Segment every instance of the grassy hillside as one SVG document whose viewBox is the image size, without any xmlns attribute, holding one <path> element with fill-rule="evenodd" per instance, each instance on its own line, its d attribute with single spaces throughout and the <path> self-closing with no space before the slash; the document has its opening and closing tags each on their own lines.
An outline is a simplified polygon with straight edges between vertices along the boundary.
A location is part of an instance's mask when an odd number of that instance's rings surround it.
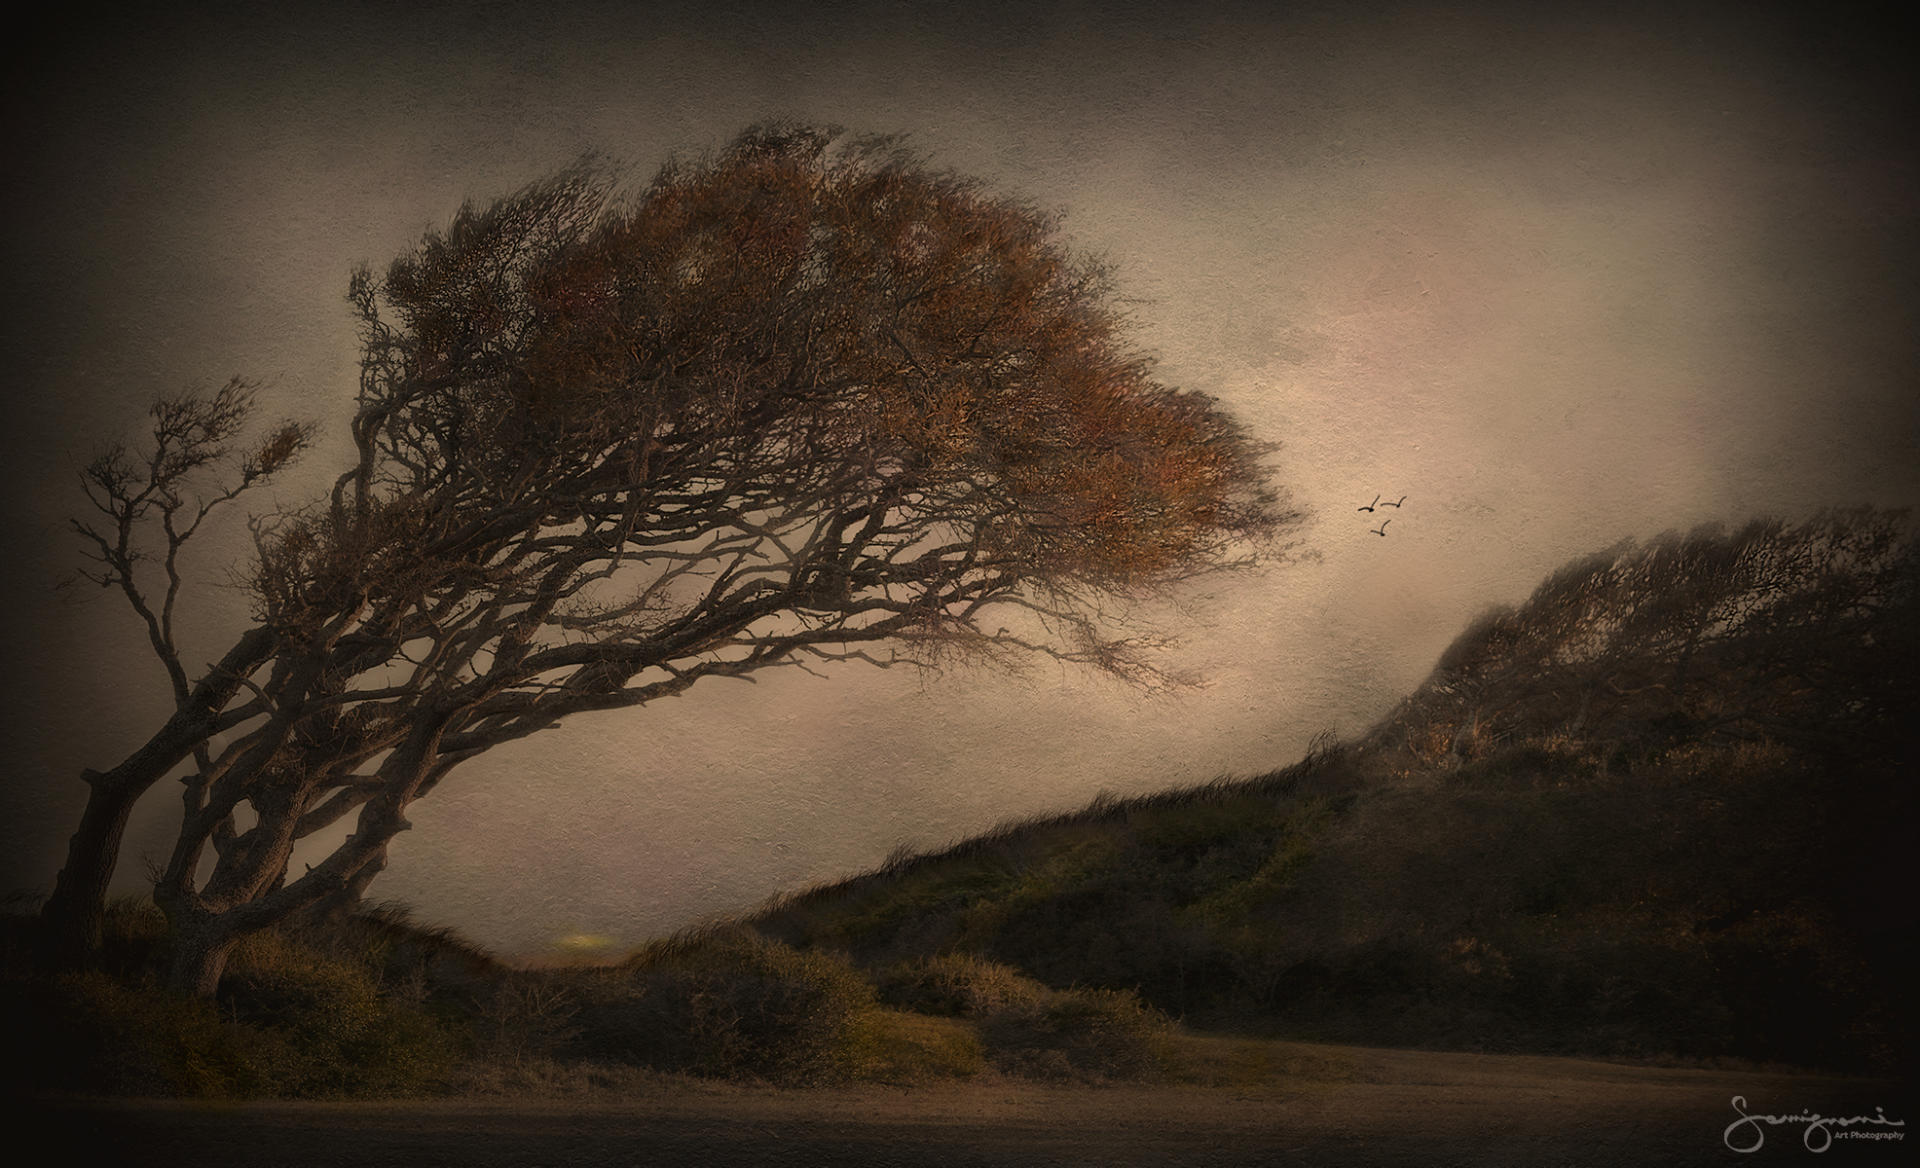
<svg viewBox="0 0 1920 1168">
<path fill-rule="evenodd" d="M 1641 1056 L 1738 1056 L 1835 1067 L 1893 1066 L 1912 1056 L 1915 913 L 1904 892 L 1912 834 L 1916 637 L 1915 550 L 1903 516 L 1852 511 L 1793 527 L 1771 522 L 1619 546 L 1555 573 L 1522 608 L 1487 613 L 1450 648 L 1430 679 L 1384 722 L 1353 743 L 1322 743 L 1298 766 L 1249 780 L 1090 807 L 1076 814 L 1021 825 L 780 902 L 752 919 L 753 927 L 796 947 L 843 950 L 874 971 L 937 955 L 966 954 L 1009 964 L 1049 984 L 1125 989 L 1196 1027 L 1352 1042 Z"/>
</svg>

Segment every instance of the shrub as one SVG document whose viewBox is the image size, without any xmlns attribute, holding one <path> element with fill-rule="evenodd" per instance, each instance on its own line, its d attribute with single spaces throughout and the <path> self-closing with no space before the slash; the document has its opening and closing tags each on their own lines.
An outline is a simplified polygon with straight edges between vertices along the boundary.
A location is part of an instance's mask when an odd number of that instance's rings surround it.
<svg viewBox="0 0 1920 1168">
<path fill-rule="evenodd" d="M 149 899 L 137 897 L 117 897 L 106 904 L 101 947 L 92 959 L 92 967 L 124 980 L 148 974 L 158 975 L 164 967 L 167 925 L 163 912 Z"/>
<path fill-rule="evenodd" d="M 1167 1068 L 1173 1027 L 1166 1016 L 1145 1003 L 1131 990 L 1079 989 L 1052 993 L 1039 1001 L 1009 1005 L 987 1012 L 980 1022 L 990 1061 L 1005 1072 L 1043 1078 L 1088 1081 L 1155 1077 Z"/>
<path fill-rule="evenodd" d="M 498 978 L 478 1005 L 472 1023 L 478 1053 L 491 1060 L 513 1064 L 550 1056 L 581 1035 L 576 1022 L 580 1009 L 579 995 L 563 978 L 540 972 L 509 972 Z"/>
<path fill-rule="evenodd" d="M 864 1015 L 858 1024 L 860 1057 L 856 1073 L 861 1079 L 898 1083 L 914 1083 L 936 1078 L 971 1077 L 986 1068 L 985 1053 L 977 1029 L 965 1020 L 880 1008 Z"/>
<path fill-rule="evenodd" d="M 428 1088 L 451 1063 L 454 1045 L 449 1035 L 427 1015 L 383 997 L 372 973 L 356 964 L 321 956 L 274 932 L 252 935 L 237 948 L 216 999 L 230 1019 L 259 1031 L 278 1033 L 289 1047 L 285 1087 L 300 1094 L 365 1096 L 415 1093 Z"/>
<path fill-rule="evenodd" d="M 881 974 L 877 984 L 881 1002 L 924 1014 L 966 1017 L 979 1017 L 996 1010 L 1037 1005 L 1051 992 L 1047 987 L 1006 965 L 963 952 L 918 959 L 894 965 Z"/>
<path fill-rule="evenodd" d="M 274 1094 L 283 1087 L 282 1069 L 289 1061 L 288 1045 L 276 1036 L 224 1021 L 212 1003 L 171 994 L 155 987 L 126 986 L 103 972 L 85 971 L 34 983 L 14 983 L 7 994 L 8 1030 L 13 1046 L 10 1059 L 14 1073 L 33 1075 L 21 1088 L 72 1090 L 142 1096 L 232 1097 Z"/>
<path fill-rule="evenodd" d="M 872 985 L 840 954 L 798 950 L 743 929 L 731 929 L 653 947 L 621 967 L 584 980 L 574 1053 L 717 1077 L 750 1078 L 792 1084 L 844 1079 L 856 1071 L 871 1033 L 862 1024 L 876 1006 Z"/>
<path fill-rule="evenodd" d="M 350 916 L 283 927 L 278 931 L 308 951 L 364 969 L 380 987 L 383 995 L 418 1005 L 433 1004 L 469 1012 L 477 1006 L 482 1012 L 509 971 L 484 951 L 462 939 L 453 929 L 418 924 L 405 906 L 391 901 L 364 907 Z"/>
<path fill-rule="evenodd" d="M 431 1088 L 451 1062 L 454 1043 L 433 1019 L 383 997 L 370 974 L 350 964 L 321 957 L 276 931 L 258 934 L 236 949 L 216 1000 L 206 1001 L 179 996 L 159 987 L 166 947 L 166 921 L 151 903 L 127 898 L 110 904 L 96 968 L 50 977 L 16 969 L 0 991 L 0 1027 L 15 1043 L 12 1072 L 24 1088 L 207 1098 L 291 1095 L 366 1095 L 416 1093 Z"/>
</svg>

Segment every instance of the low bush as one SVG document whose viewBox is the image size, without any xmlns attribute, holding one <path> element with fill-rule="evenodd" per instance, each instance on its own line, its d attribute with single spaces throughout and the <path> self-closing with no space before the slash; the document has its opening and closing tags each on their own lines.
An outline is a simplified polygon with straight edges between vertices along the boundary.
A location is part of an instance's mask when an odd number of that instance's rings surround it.
<svg viewBox="0 0 1920 1168">
<path fill-rule="evenodd" d="M 129 986 L 103 972 L 93 970 L 32 982 L 12 982 L 5 995 L 12 1071 L 32 1078 L 16 1086 L 31 1090 L 67 1090 L 134 1096 L 242 1097 L 280 1094 L 290 1085 L 284 1071 L 295 1059 L 291 1046 L 282 1036 L 226 1021 L 213 1003 L 175 995 L 153 986 Z"/>
<path fill-rule="evenodd" d="M 979 1017 L 997 1010 L 1037 1005 L 1052 991 L 1009 966 L 969 954 L 946 954 L 904 962 L 885 969 L 877 979 L 878 994 L 883 1003 L 923 1014 L 962 1017 Z"/>
<path fill-rule="evenodd" d="M 577 1020 L 580 1010 L 580 994 L 574 980 L 552 971 L 506 971 L 493 982 L 489 991 L 476 1003 L 470 1023 L 475 1052 L 482 1060 L 510 1065 L 553 1057 L 581 1035 Z"/>
<path fill-rule="evenodd" d="M 311 952 L 360 967 L 378 982 L 384 994 L 419 1004 L 429 1003 L 457 1008 L 461 1012 L 484 1007 L 510 971 L 482 950 L 464 940 L 452 929 L 418 923 L 406 906 L 392 901 L 366 906 L 347 917 L 312 923 L 284 932 Z"/>
<path fill-rule="evenodd" d="M 1051 993 L 1040 1001 L 1010 1005 L 990 1011 L 981 1018 L 980 1027 L 990 1061 L 1000 1070 L 1024 1076 L 1090 1082 L 1158 1077 L 1167 1069 L 1174 1027 L 1170 1020 L 1129 990 L 1077 989 Z"/>
<path fill-rule="evenodd" d="M 827 952 L 798 950 L 743 929 L 730 929 L 652 947 L 616 969 L 584 975 L 580 983 L 579 1034 L 568 1046 L 569 1053 L 715 1077 L 759 1079 L 786 1085 L 847 1079 L 858 1070 L 872 1036 L 865 1020 L 877 1008 L 872 985 L 845 957 Z"/>
<path fill-rule="evenodd" d="M 385 996 L 370 972 L 355 964 L 319 955 L 272 931 L 252 935 L 237 948 L 215 999 L 228 1019 L 260 1032 L 274 1034 L 288 1046 L 281 1071 L 284 1089 L 305 1096 L 378 1096 L 424 1092 L 449 1067 L 456 1049 L 452 1037 L 430 1016 Z"/>
<path fill-rule="evenodd" d="M 866 1013 L 857 1023 L 859 1059 L 854 1074 L 862 1080 L 906 1084 L 921 1083 L 929 1080 L 972 1077 L 987 1068 L 985 1053 L 977 1028 L 965 1020 L 883 1008 Z"/>
<path fill-rule="evenodd" d="M 164 989 L 166 925 L 152 903 L 128 899 L 109 904 L 101 948 L 87 970 L 47 975 L 15 953 L 0 988 L 0 1028 L 14 1044 L 11 1072 L 21 1089 L 203 1098 L 298 1096 L 362 1097 L 427 1093 L 438 1089 L 458 1053 L 458 1027 L 436 1019 L 402 996 L 385 993 L 373 972 L 359 964 L 321 955 L 286 933 L 267 931 L 249 937 L 233 952 L 217 996 L 209 1000 L 184 997 Z"/>
</svg>

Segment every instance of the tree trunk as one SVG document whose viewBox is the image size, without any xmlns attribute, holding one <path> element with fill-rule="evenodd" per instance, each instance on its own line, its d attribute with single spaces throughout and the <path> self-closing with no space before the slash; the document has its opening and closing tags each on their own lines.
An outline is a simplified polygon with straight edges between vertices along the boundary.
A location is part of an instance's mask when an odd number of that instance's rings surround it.
<svg viewBox="0 0 1920 1168">
<path fill-rule="evenodd" d="M 67 860 L 41 913 L 43 954 L 54 963 L 76 965 L 101 944 L 105 902 L 131 809 L 148 790 L 215 730 L 214 715 L 230 701 L 248 675 L 270 656 L 276 639 L 266 628 L 257 627 L 245 633 L 152 738 L 110 772 L 83 771 L 91 792 L 78 829 L 70 840 Z"/>
<path fill-rule="evenodd" d="M 325 895 L 296 913 L 295 918 L 302 927 L 321 927 L 345 920 L 363 903 L 365 891 L 387 865 L 386 845 L 383 841 L 371 856 L 348 877 L 341 888 Z"/>
<path fill-rule="evenodd" d="M 58 967 L 74 967 L 102 943 L 105 900 L 131 810 L 150 784 L 115 782 L 98 771 L 86 770 L 82 773 L 91 790 L 78 828 L 70 840 L 67 862 L 57 877 L 53 893 L 40 912 L 45 956 Z"/>
<path fill-rule="evenodd" d="M 397 809 L 406 806 L 403 795 L 391 795 L 371 805 L 357 831 L 318 869 L 311 868 L 297 880 L 285 882 L 286 850 L 266 838 L 240 843 L 223 855 L 207 885 L 214 893 L 196 892 L 182 881 L 163 879 L 156 886 L 156 899 L 169 922 L 172 947 L 167 986 L 178 993 L 210 998 L 217 990 L 228 956 L 242 938 L 291 918 L 300 924 L 314 924 L 351 909 L 386 863 L 387 845 L 394 835 L 410 826 Z M 283 805 L 278 816 L 290 829 L 298 800 Z M 247 833 L 272 831 L 274 824 L 265 820 Z"/>
<path fill-rule="evenodd" d="M 214 916 L 197 920 L 173 919 L 168 987 L 176 993 L 201 998 L 211 998 L 216 992 L 228 958 L 240 939 L 239 935 Z"/>
</svg>

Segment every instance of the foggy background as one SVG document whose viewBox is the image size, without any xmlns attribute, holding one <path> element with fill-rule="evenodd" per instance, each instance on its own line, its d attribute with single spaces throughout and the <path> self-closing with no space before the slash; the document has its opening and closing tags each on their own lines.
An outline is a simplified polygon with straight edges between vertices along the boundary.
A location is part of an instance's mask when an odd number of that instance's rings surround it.
<svg viewBox="0 0 1920 1168">
<path fill-rule="evenodd" d="M 1110 258 L 1164 381 L 1214 394 L 1278 450 L 1275 476 L 1311 514 L 1301 558 L 1261 576 L 1229 577 L 1154 614 L 1183 644 L 1165 663 L 1201 674 L 1204 687 L 1157 699 L 1050 664 L 1025 674 L 773 671 L 752 685 L 720 679 L 643 710 L 586 717 L 468 764 L 417 806 L 373 890 L 506 955 L 536 955 L 569 933 L 625 944 L 877 864 L 897 845 L 929 850 L 1016 817 L 1290 764 L 1319 730 L 1359 733 L 1414 686 L 1474 612 L 1523 598 L 1547 571 L 1625 537 L 1837 505 L 1920 502 L 1920 409 L 1916 408 L 1915 150 L 1907 30 L 1862 8 L 1664 4 L 1571 17 L 1537 5 L 1225 5 L 1165 13 L 1150 5 L 527 5 L 431 3 L 410 8 L 210 6 L 82 25 L 7 50 L 4 455 L 5 871 L 0 889 L 49 890 L 84 798 L 79 768 L 113 766 L 165 717 L 166 679 L 119 595 L 52 587 L 78 563 L 76 471 L 101 443 L 139 436 L 152 397 L 243 375 L 262 380 L 264 414 L 320 421 L 323 441 L 274 496 L 299 503 L 341 465 L 358 358 L 344 291 L 354 264 L 380 267 L 468 199 L 490 200 L 597 148 L 627 162 L 641 183 L 670 152 L 696 153 L 771 115 L 908 134 L 935 161 L 1064 212 L 1074 245 Z M 224 585 L 241 538 L 199 547 L 183 614 L 188 666 L 202 671 L 245 625 L 246 598 Z M 166 783 L 142 806 L 121 859 L 120 887 L 141 890 L 144 858 L 170 846 L 179 789 Z M 1356 513 L 1377 494 L 1405 495 L 1401 511 Z"/>
</svg>

